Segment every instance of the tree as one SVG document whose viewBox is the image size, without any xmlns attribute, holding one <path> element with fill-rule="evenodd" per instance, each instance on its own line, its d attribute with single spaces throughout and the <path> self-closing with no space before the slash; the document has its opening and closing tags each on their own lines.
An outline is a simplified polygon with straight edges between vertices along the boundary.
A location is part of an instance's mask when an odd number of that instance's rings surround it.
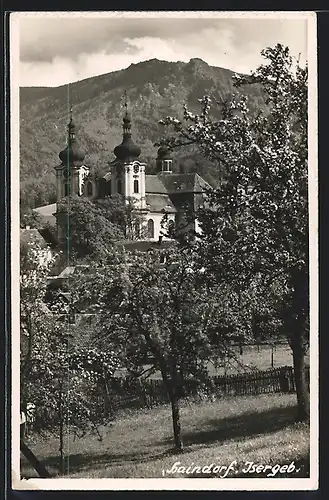
<svg viewBox="0 0 329 500">
<path fill-rule="evenodd" d="M 105 263 L 110 253 L 111 247 L 124 239 L 137 239 L 144 235 L 144 218 L 135 211 L 133 199 L 125 200 L 123 196 L 117 196 L 111 196 L 91 201 L 83 197 L 72 196 L 62 199 L 58 206 L 58 223 L 60 230 L 60 246 L 65 252 L 71 261 L 81 260 Z"/>
<path fill-rule="evenodd" d="M 123 238 L 123 233 L 120 227 L 109 220 L 102 212 L 101 207 L 83 197 L 71 196 L 68 198 L 64 198 L 58 205 L 58 224 L 61 230 L 60 243 L 61 247 L 72 261 L 79 259 L 84 259 L 88 261 L 106 261 L 109 249 L 113 245 L 119 240 Z"/>
<path fill-rule="evenodd" d="M 74 334 L 74 326 L 69 324 L 69 307 L 60 306 L 54 314 L 45 305 L 48 271 L 51 264 L 44 251 L 39 245 L 35 243 L 21 248 L 21 337 L 23 341 L 21 345 L 21 408 L 25 409 L 28 402 L 35 404 L 35 430 L 40 432 L 49 431 L 59 437 L 59 447 L 61 458 L 61 472 L 65 473 L 65 446 L 64 437 L 66 432 L 80 437 L 87 432 L 94 431 L 99 434 L 98 427 L 113 417 L 98 411 L 92 395 L 99 392 L 107 379 L 112 376 L 117 365 L 117 361 L 113 352 L 104 353 L 91 347 L 78 347 L 70 341 L 70 336 Z M 33 454 L 27 453 L 27 458 L 33 458 Z"/>
<path fill-rule="evenodd" d="M 90 347 L 78 348 L 71 344 L 69 334 L 73 334 L 74 328 L 68 326 L 68 321 L 60 321 L 55 315 L 44 319 L 43 324 L 38 331 L 38 335 L 33 347 L 31 370 L 25 384 L 25 393 L 28 401 L 33 401 L 36 406 L 34 430 L 43 433 L 47 431 L 59 438 L 60 468 L 62 474 L 66 473 L 65 458 L 68 450 L 65 436 L 76 436 L 80 438 L 87 433 L 97 433 L 100 439 L 99 427 L 106 424 L 113 418 L 113 414 L 109 412 L 105 414 L 102 408 L 96 402 L 99 396 L 104 397 L 103 385 L 106 380 L 113 375 L 116 365 L 116 360 L 114 355 L 109 356 Z"/>
<path fill-rule="evenodd" d="M 34 342 L 40 319 L 43 314 L 44 306 L 43 300 L 46 292 L 47 284 L 47 277 L 54 258 L 49 259 L 48 248 L 42 248 L 39 242 L 35 241 L 32 243 L 21 244 L 20 251 L 20 314 L 21 336 L 21 343 L 24 350 L 21 362 L 21 389 L 24 394 L 24 389 L 25 379 L 31 369 L 31 359 Z"/>
<path fill-rule="evenodd" d="M 201 114 L 194 114 L 184 108 L 184 122 L 172 117 L 165 118 L 161 123 L 174 128 L 174 134 L 168 140 L 168 146 L 175 147 L 195 143 L 207 158 L 214 160 L 226 171 L 227 181 L 207 195 L 207 206 L 201 209 L 198 216 L 203 235 L 200 244 L 203 265 L 207 266 L 208 276 L 218 280 L 229 282 L 237 289 L 246 289 L 252 283 L 257 283 L 265 290 L 271 288 L 271 309 L 283 326 L 281 331 L 287 338 L 292 349 L 299 414 L 301 420 L 307 419 L 309 414 L 309 397 L 305 376 L 305 356 L 309 342 L 309 290 L 307 153 L 307 67 L 303 68 L 289 55 L 289 49 L 279 44 L 272 48 L 268 48 L 261 52 L 266 62 L 248 76 L 236 76 L 235 86 L 260 84 L 268 109 L 250 113 L 247 98 L 236 97 L 217 103 L 221 110 L 221 118 L 215 121 L 210 119 L 211 98 L 205 95 L 201 100 Z"/>
<path fill-rule="evenodd" d="M 126 198 L 121 195 L 112 195 L 104 198 L 95 200 L 94 203 L 100 210 L 103 216 L 112 224 L 118 227 L 126 239 L 138 239 L 144 235 L 143 230 L 145 223 L 144 217 L 138 213 L 135 208 L 134 199 L 132 198 Z M 136 231 L 135 229 L 138 224 L 139 229 L 136 235 Z"/>
<path fill-rule="evenodd" d="M 39 177 L 41 172 L 32 172 L 29 169 L 28 176 L 22 177 L 20 183 L 20 204 L 23 212 L 29 211 L 32 208 L 38 207 L 50 203 L 54 203 L 56 200 L 56 189 L 55 178 L 52 178 L 52 173 L 43 177 L 43 181 L 41 183 Z"/>
<path fill-rule="evenodd" d="M 20 228 L 23 229 L 28 227 L 32 229 L 40 229 L 45 226 L 40 216 L 36 213 L 31 210 L 33 209 L 28 209 L 24 210 L 24 207 L 19 207 L 21 208 L 20 213 Z"/>
<path fill-rule="evenodd" d="M 145 376 L 155 371 L 160 371 L 171 405 L 175 450 L 183 450 L 180 417 L 180 400 L 184 394 L 184 385 L 190 378 L 201 383 L 208 379 L 207 364 L 209 359 L 217 357 L 225 342 L 231 338 L 232 332 L 225 329 L 226 305 L 224 299 L 210 291 L 202 276 L 202 271 L 194 271 L 193 264 L 196 256 L 192 247 L 183 249 L 173 247 L 166 253 L 157 249 L 147 254 L 139 253 L 115 256 L 119 260 L 106 268 L 96 268 L 86 276 L 82 276 L 72 286 L 77 309 L 85 313 L 94 314 L 99 324 L 99 342 L 101 337 L 110 345 L 115 345 L 122 362 L 132 376 Z M 217 343 L 212 345 L 209 339 L 216 334 Z M 146 362 L 152 363 L 150 367 L 145 369 Z"/>
</svg>

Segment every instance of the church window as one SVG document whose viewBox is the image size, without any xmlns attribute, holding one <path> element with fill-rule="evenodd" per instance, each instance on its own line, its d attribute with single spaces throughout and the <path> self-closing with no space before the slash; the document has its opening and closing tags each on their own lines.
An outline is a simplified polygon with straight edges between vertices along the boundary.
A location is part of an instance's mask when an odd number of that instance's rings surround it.
<svg viewBox="0 0 329 500">
<path fill-rule="evenodd" d="M 65 183 L 64 188 L 64 196 L 66 197 L 70 195 L 70 185 L 67 183 Z"/>
<path fill-rule="evenodd" d="M 108 183 L 109 188 L 108 186 L 109 194 L 112 194 L 112 187 L 111 178 L 108 182 Z"/>
<path fill-rule="evenodd" d="M 163 171 L 166 172 L 171 172 L 171 160 L 164 160 L 163 165 Z"/>
<path fill-rule="evenodd" d="M 174 231 L 175 227 L 175 224 L 173 220 L 170 220 L 168 223 L 168 231 L 169 235 L 172 235 Z"/>
<path fill-rule="evenodd" d="M 93 194 L 93 187 L 91 182 L 88 182 L 87 185 L 87 196 L 92 196 Z"/>
<path fill-rule="evenodd" d="M 150 220 L 149 218 L 147 226 L 148 238 L 154 238 L 154 222 L 151 218 Z"/>
<path fill-rule="evenodd" d="M 138 180 L 134 180 L 134 193 L 139 193 L 139 184 Z"/>
<path fill-rule="evenodd" d="M 117 192 L 118 194 L 122 194 L 122 181 L 119 179 L 117 182 Z"/>
</svg>

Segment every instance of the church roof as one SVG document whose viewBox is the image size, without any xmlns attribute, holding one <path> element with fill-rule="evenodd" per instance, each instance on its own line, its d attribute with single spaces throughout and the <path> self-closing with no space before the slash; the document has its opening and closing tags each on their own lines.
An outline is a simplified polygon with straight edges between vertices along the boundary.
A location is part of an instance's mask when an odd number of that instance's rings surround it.
<svg viewBox="0 0 329 500">
<path fill-rule="evenodd" d="M 146 252 L 152 249 L 158 249 L 162 250 L 169 249 L 177 245 L 176 240 L 163 240 L 160 245 L 160 241 L 144 240 L 126 240 L 122 242 L 124 248 L 128 251 L 137 251 Z"/>
<path fill-rule="evenodd" d="M 140 156 L 141 152 L 141 148 L 137 145 L 136 145 L 131 137 L 131 131 L 130 133 L 131 125 L 131 119 L 126 109 L 126 112 L 123 119 L 123 138 L 122 143 L 114 148 L 114 153 L 117 158 L 123 161 L 131 160 L 132 159 L 136 159 Z"/>
<path fill-rule="evenodd" d="M 164 174 L 160 173 L 155 175 L 146 175 L 145 178 L 146 193 L 157 194 L 165 194 L 190 193 L 202 193 L 206 188 L 210 188 L 210 186 L 199 174 L 195 173 L 173 174 Z"/>
<path fill-rule="evenodd" d="M 166 188 L 159 177 L 156 175 L 145 175 L 145 189 L 146 193 L 163 194 L 168 194 L 168 192 Z"/>
<path fill-rule="evenodd" d="M 168 194 L 150 193 L 146 192 L 146 202 L 147 208 L 149 208 L 151 212 L 162 212 L 164 211 L 168 213 L 174 213 L 177 211 L 169 197 Z"/>
<path fill-rule="evenodd" d="M 158 174 L 160 178 L 162 183 L 165 187 L 168 193 L 172 194 L 185 193 L 200 193 L 211 186 L 198 174 L 196 173 L 186 173 L 182 174 Z"/>
<path fill-rule="evenodd" d="M 169 159 L 167 160 L 172 160 L 172 152 L 167 146 L 163 145 L 158 149 L 158 153 L 157 158 L 159 160 L 164 160 Z"/>
<path fill-rule="evenodd" d="M 76 127 L 72 117 L 72 109 L 71 114 L 70 120 L 68 126 L 68 142 L 66 148 L 59 153 L 59 157 L 63 165 L 70 166 L 81 166 L 85 157 L 85 153 L 81 150 L 75 137 L 75 131 Z"/>
<path fill-rule="evenodd" d="M 68 277 L 73 274 L 74 274 L 75 270 L 75 266 L 67 266 L 58 276 L 58 278 L 64 278 Z"/>
<path fill-rule="evenodd" d="M 52 225 L 56 225 L 56 218 L 53 213 L 56 213 L 57 208 L 55 203 L 47 205 L 36 208 L 33 209 L 33 211 L 43 218 L 44 221 L 47 222 Z"/>
<path fill-rule="evenodd" d="M 59 153 L 59 157 L 63 165 L 70 166 L 74 166 L 78 167 L 82 165 L 85 157 L 85 153 L 81 150 L 78 144 L 72 139 L 66 147 L 66 148 Z"/>
<path fill-rule="evenodd" d="M 20 239 L 21 243 L 23 243 L 32 244 L 36 242 L 40 244 L 44 249 L 48 246 L 46 242 L 40 233 L 37 229 L 21 229 L 20 232 Z"/>
</svg>

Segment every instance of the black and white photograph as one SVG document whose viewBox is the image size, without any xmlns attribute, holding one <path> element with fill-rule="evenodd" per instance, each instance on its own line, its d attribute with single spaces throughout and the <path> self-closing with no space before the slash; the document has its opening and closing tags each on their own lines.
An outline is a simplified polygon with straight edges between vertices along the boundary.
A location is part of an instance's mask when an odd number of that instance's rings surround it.
<svg viewBox="0 0 329 500">
<path fill-rule="evenodd" d="M 10 15 L 12 273 L 12 472 L 14 489 L 205 490 L 310 490 L 318 488 L 318 417 L 317 92 L 316 15 L 310 12 L 17 12 Z"/>
</svg>

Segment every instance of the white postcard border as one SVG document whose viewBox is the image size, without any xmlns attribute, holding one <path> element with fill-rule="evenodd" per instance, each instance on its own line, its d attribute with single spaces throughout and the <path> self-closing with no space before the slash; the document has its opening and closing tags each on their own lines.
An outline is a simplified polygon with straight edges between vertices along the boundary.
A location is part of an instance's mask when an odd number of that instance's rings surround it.
<svg viewBox="0 0 329 500">
<path fill-rule="evenodd" d="M 17 490 L 164 490 L 265 491 L 293 491 L 318 489 L 318 451 L 319 447 L 318 420 L 318 295 L 318 193 L 317 162 L 317 55 L 316 14 L 312 12 L 194 12 L 177 11 L 165 12 L 128 11 L 122 12 L 17 12 L 10 14 L 10 67 L 11 159 L 11 272 L 12 288 L 11 292 L 12 308 L 12 463 L 12 488 Z M 196 479 L 192 478 L 120 479 L 75 479 L 65 478 L 20 480 L 20 472 L 19 429 L 20 425 L 19 408 L 20 395 L 19 380 L 20 339 L 19 298 L 19 158 L 19 19 L 23 17 L 85 17 L 89 18 L 104 17 L 131 17 L 168 18 L 180 17 L 191 18 L 221 18 L 306 19 L 308 24 L 309 108 L 309 207 L 310 221 L 309 230 L 310 252 L 310 301 L 311 305 L 310 320 L 311 335 L 310 350 L 311 423 L 310 430 L 311 445 L 310 460 L 310 478 L 260 479 Z"/>
</svg>

